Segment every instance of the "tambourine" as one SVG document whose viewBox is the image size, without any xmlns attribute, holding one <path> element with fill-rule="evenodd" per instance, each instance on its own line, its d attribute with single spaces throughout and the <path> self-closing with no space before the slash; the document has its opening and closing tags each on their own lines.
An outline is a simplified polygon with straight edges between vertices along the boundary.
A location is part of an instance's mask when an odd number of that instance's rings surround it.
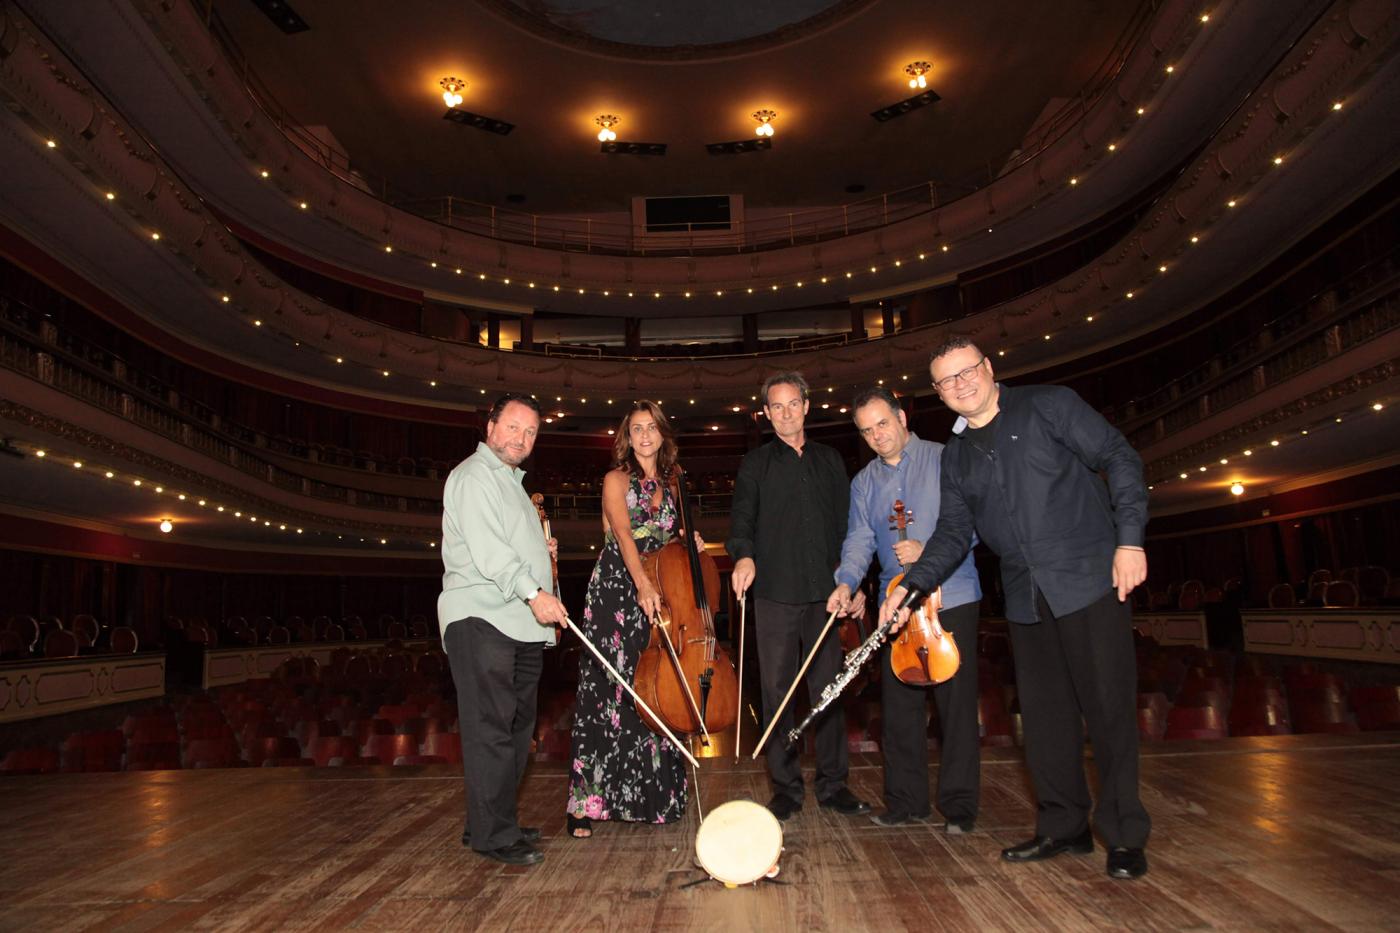
<svg viewBox="0 0 1400 933">
<path fill-rule="evenodd" d="M 696 836 L 696 857 L 699 864 L 711 877 L 731 888 L 774 877 L 780 872 L 778 863 L 783 849 L 783 836 L 780 821 L 765 807 L 748 799 L 726 802 L 712 810 L 702 823 Z"/>
</svg>

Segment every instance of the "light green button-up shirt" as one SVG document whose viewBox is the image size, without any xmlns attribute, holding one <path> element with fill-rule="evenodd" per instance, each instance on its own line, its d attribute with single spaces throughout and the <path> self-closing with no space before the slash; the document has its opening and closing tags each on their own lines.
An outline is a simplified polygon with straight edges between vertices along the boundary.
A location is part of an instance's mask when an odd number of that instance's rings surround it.
<svg viewBox="0 0 1400 933">
<path fill-rule="evenodd" d="M 523 642 L 555 643 L 556 628 L 538 624 L 526 600 L 536 589 L 550 586 L 552 574 L 547 545 L 536 509 L 522 486 L 524 470 L 504 464 L 486 444 L 480 442 L 476 451 L 453 470 L 445 483 L 441 551 L 444 566 L 443 589 L 438 601 L 439 624 L 444 637 L 449 624 L 469 618 L 484 619 L 508 637 Z"/>
</svg>

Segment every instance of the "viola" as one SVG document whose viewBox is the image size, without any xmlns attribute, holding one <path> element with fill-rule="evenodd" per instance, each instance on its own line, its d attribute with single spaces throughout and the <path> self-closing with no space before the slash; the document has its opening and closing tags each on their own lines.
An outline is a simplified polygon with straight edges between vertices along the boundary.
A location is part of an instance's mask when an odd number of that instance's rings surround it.
<svg viewBox="0 0 1400 933">
<path fill-rule="evenodd" d="M 703 744 L 708 745 L 709 734 L 733 727 L 738 717 L 737 673 L 726 651 L 717 643 L 712 608 L 719 600 L 720 588 L 718 569 L 713 559 L 696 546 L 683 470 L 676 466 L 673 477 L 680 506 L 681 533 L 663 547 L 643 557 L 644 567 L 662 597 L 662 608 L 652 622 L 649 644 L 640 656 L 634 675 L 635 690 L 665 726 L 680 734 L 701 734 Z M 657 722 L 639 704 L 638 713 L 651 731 L 661 732 Z"/>
<path fill-rule="evenodd" d="M 905 626 L 890 644 L 890 661 L 893 672 L 901 682 L 912 685 L 927 686 L 945 682 L 956 673 L 960 664 L 960 656 L 953 637 L 942 628 L 938 619 L 941 598 L 938 591 L 922 600 L 912 611 Z M 900 499 L 895 501 L 889 520 L 900 541 L 908 540 L 907 529 L 914 519 Z M 901 572 L 886 586 L 886 599 L 902 582 L 910 567 L 904 565 Z"/>
</svg>

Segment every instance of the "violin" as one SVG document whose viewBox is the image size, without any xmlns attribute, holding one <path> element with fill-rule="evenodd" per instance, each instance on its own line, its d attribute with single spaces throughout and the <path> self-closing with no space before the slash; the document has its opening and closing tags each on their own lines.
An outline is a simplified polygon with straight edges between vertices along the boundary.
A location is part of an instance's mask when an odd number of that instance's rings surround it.
<svg viewBox="0 0 1400 933">
<path fill-rule="evenodd" d="M 960 664 L 960 656 L 953 637 L 940 626 L 937 610 L 942 606 L 938 590 L 914 607 L 905 626 L 890 644 L 890 661 L 893 672 L 901 682 L 912 685 L 927 686 L 945 682 L 957 672 Z M 907 529 L 913 520 L 900 499 L 895 501 L 889 520 L 900 541 L 908 540 Z M 886 587 L 886 599 L 901 583 L 910 567 L 902 564 L 902 571 Z"/>
<path fill-rule="evenodd" d="M 546 541 L 552 537 L 550 521 L 543 506 L 544 498 L 542 494 L 537 492 L 531 495 L 531 502 L 535 505 Z M 556 554 L 551 553 L 552 593 L 556 597 L 560 596 L 558 561 Z"/>
<path fill-rule="evenodd" d="M 713 559 L 696 546 L 683 470 L 676 465 L 673 475 L 680 507 L 682 532 L 661 548 L 643 557 L 644 567 L 662 597 L 662 607 L 652 622 L 650 641 L 638 660 L 634 676 L 634 689 L 666 727 L 678 733 L 702 735 L 702 744 L 708 745 L 709 734 L 733 727 L 738 717 L 737 673 L 726 651 L 717 643 L 712 608 L 719 600 L 720 588 L 718 569 Z M 650 730 L 660 732 L 657 722 L 638 704 L 638 713 Z"/>
</svg>

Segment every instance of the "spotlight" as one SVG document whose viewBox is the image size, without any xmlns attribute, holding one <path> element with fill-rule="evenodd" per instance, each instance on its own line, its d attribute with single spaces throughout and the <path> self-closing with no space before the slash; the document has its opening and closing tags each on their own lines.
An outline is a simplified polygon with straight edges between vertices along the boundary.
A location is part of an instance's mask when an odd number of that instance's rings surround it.
<svg viewBox="0 0 1400 933">
<path fill-rule="evenodd" d="M 613 128 L 616 125 L 620 123 L 620 117 L 612 114 L 603 114 L 595 117 L 595 123 L 601 128 L 597 135 L 599 142 L 610 142 L 617 140 L 617 135 Z"/>
<path fill-rule="evenodd" d="M 466 82 L 454 77 L 444 77 L 438 82 L 443 89 L 442 97 L 446 106 L 450 108 L 455 108 L 463 102 L 463 98 L 460 92 L 466 88 Z"/>
<path fill-rule="evenodd" d="M 776 118 L 777 113 L 770 109 L 761 109 L 752 113 L 752 118 L 759 122 L 755 129 L 755 134 L 760 137 L 772 137 L 774 134 L 774 129 L 771 121 Z"/>
<path fill-rule="evenodd" d="M 163 533 L 169 534 L 173 529 L 173 523 L 168 519 L 163 519 L 159 524 L 159 530 Z"/>
<path fill-rule="evenodd" d="M 1231 494 L 1238 497 L 1244 494 L 1245 488 L 1243 484 L 1239 482 L 1235 482 L 1230 487 Z"/>
</svg>

